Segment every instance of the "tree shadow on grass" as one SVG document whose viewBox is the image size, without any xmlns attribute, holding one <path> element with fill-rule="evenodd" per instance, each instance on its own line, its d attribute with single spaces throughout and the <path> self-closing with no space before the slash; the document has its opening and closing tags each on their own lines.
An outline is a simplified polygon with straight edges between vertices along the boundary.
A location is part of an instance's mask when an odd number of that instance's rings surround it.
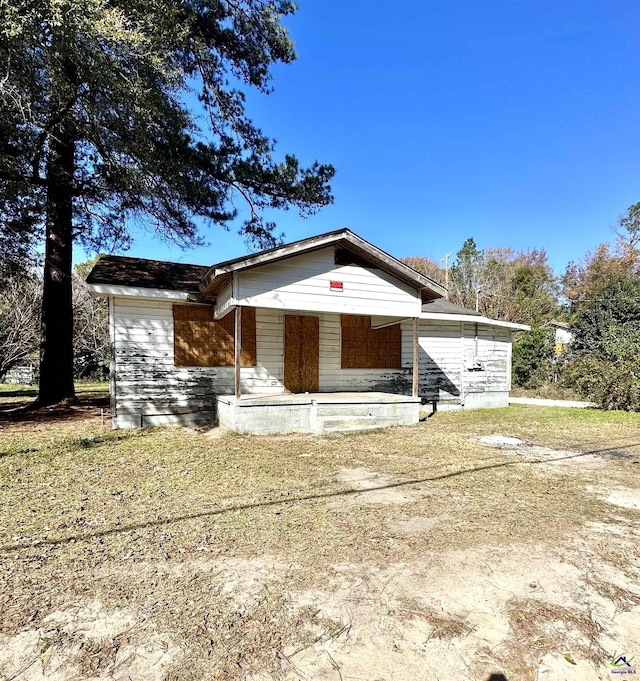
<svg viewBox="0 0 640 681">
<path fill-rule="evenodd" d="M 37 397 L 38 392 L 37 388 L 32 388 L 22 389 L 16 390 L 12 390 L 4 391 L 0 392 L 0 397 L 5 398 L 33 398 Z"/>
<path fill-rule="evenodd" d="M 23 423 L 31 423 L 35 424 L 52 423 L 58 421 L 69 422 L 100 415 L 100 410 L 109 407 L 110 401 L 109 395 L 105 396 L 104 392 L 97 391 L 93 393 L 84 393 L 79 396 L 77 402 L 71 404 L 63 403 L 47 407 L 36 407 L 33 401 L 0 402 L 0 425 L 5 425 Z M 0 396 L 5 396 L 9 393 L 4 393 Z"/>
<path fill-rule="evenodd" d="M 0 546 L 0 552 L 12 552 L 27 548 L 42 546 L 56 546 L 72 542 L 84 541 L 143 529 L 164 527 L 186 521 L 263 508 L 291 505 L 297 503 L 322 500 L 359 495 L 365 495 L 383 490 L 407 487 L 407 486 L 438 481 L 465 475 L 514 466 L 527 466 L 550 463 L 548 459 L 537 459 L 535 460 L 516 460 L 496 463 L 464 469 L 444 474 L 383 485 L 362 490 L 352 489 L 293 497 L 230 506 L 138 523 L 132 523 L 94 532 L 76 534 L 65 537 L 18 543 L 12 545 Z M 574 459 L 590 455 L 606 455 L 614 447 L 577 453 L 553 459 L 553 462 Z M 626 444 L 627 448 L 640 446 L 640 442 Z M 620 451 L 617 446 L 614 451 Z"/>
</svg>

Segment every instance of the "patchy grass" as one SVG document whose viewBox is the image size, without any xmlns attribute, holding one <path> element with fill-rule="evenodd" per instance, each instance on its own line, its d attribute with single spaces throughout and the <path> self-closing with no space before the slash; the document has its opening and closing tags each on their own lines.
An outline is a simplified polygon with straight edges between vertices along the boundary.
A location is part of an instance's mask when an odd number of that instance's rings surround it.
<svg viewBox="0 0 640 681">
<path fill-rule="evenodd" d="M 586 488 L 608 482 L 640 488 L 640 415 L 586 410 L 546 409 L 518 406 L 510 409 L 438 414 L 420 426 L 341 436 L 248 437 L 228 433 L 218 437 L 192 429 L 110 430 L 94 409 L 73 420 L 3 423 L 0 432 L 0 633 L 10 636 L 29 628 L 46 628 L 47 617 L 81 600 L 96 599 L 109 611 L 136 611 L 142 619 L 126 636 L 130 647 L 160 633 L 179 647 L 167 679 L 240 678 L 262 671 L 272 676 L 295 667 L 295 656 L 310 646 L 344 635 L 345 621 L 296 602 L 290 594 L 327 583 L 337 563 L 385 565 L 419 560 L 452 549 L 567 541 L 589 522 L 611 517 L 612 507 Z M 569 475 L 481 444 L 472 436 L 499 433 L 547 446 L 581 452 L 623 452 L 609 471 L 580 469 Z M 356 494 L 337 479 L 336 472 L 361 467 L 374 470 L 394 481 L 385 485 L 406 492 L 410 502 L 392 505 L 370 504 L 360 490 L 357 504 L 342 508 L 330 502 Z M 547 648 L 539 622 L 574 616 L 571 612 L 544 613 L 534 603 L 514 602 L 510 622 L 520 640 Z M 75 652 L 81 673 L 102 674 L 114 662 L 123 641 L 107 631 L 100 639 L 84 641 Z M 431 625 L 433 638 L 464 636 L 472 629 L 462 617 L 418 606 L 410 607 Z M 395 528 L 414 517 L 447 518 L 427 532 L 405 533 Z M 244 584 L 241 573 L 262 574 L 266 563 L 284 566 L 280 574 Z M 633 596 L 601 587 L 599 593 L 619 603 L 634 603 Z M 585 634 L 590 622 L 573 619 Z M 615 514 L 632 517 L 633 512 L 615 508 Z"/>
<path fill-rule="evenodd" d="M 579 610 L 530 598 L 513 598 L 508 604 L 507 612 L 511 626 L 511 637 L 497 650 L 485 652 L 492 657 L 505 669 L 509 671 L 509 678 L 520 679 L 535 678 L 535 672 L 540 660 L 550 653 L 560 653 L 569 664 L 575 664 L 574 657 L 586 659 L 597 665 L 607 658 L 607 654 L 598 641 L 602 628 L 589 613 Z"/>
<path fill-rule="evenodd" d="M 538 407 L 527 405 L 512 405 L 506 409 L 480 410 L 439 414 L 436 430 L 448 429 L 461 436 L 498 434 L 515 437 L 558 449 L 573 449 L 583 452 L 603 452 L 620 449 L 635 454 L 640 454 L 640 414 L 620 411 L 605 411 L 597 409 L 573 409 L 561 407 Z"/>
<path fill-rule="evenodd" d="M 34 385 L 28 385 L 0 383 L 0 405 L 13 404 L 19 405 L 28 403 L 34 400 L 38 394 L 38 388 Z M 75 385 L 76 394 L 82 399 L 104 397 L 108 397 L 109 393 L 109 382 L 102 382 L 78 381 Z"/>
<path fill-rule="evenodd" d="M 0 383 L 0 401 L 4 402 L 15 401 L 30 401 L 36 397 L 37 397 L 37 387 L 32 385 L 16 384 Z"/>
</svg>

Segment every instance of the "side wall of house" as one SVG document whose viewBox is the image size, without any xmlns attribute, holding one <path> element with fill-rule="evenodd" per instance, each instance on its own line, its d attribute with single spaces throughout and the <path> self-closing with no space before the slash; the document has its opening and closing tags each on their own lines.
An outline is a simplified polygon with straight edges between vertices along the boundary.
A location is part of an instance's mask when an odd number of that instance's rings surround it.
<svg viewBox="0 0 640 681">
<path fill-rule="evenodd" d="M 460 404 L 462 387 L 461 379 L 462 365 L 461 322 L 420 320 L 419 325 L 419 363 L 420 367 L 419 382 L 419 395 L 426 400 L 435 401 L 442 405 L 455 404 Z M 403 327 L 403 338 L 407 344 L 411 344 L 410 325 L 405 323 L 406 328 Z"/>
<path fill-rule="evenodd" d="M 481 324 L 464 323 L 464 389 L 463 394 L 465 407 L 508 407 L 508 395 L 511 385 L 511 333 L 508 329 Z"/>
<path fill-rule="evenodd" d="M 419 395 L 428 400 L 437 400 L 440 406 L 489 407 L 508 405 L 508 395 L 511 385 L 511 330 L 486 324 L 467 323 L 454 321 L 421 320 L 419 327 L 419 354 L 420 368 Z M 409 335 L 403 327 L 403 339 Z"/>
</svg>

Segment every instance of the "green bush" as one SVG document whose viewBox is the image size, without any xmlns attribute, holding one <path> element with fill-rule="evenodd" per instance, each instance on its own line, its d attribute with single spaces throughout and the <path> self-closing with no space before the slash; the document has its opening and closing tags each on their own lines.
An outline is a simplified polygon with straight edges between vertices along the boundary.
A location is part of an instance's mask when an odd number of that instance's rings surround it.
<svg viewBox="0 0 640 681">
<path fill-rule="evenodd" d="M 602 333 L 598 349 L 593 351 L 584 351 L 575 353 L 566 371 L 565 378 L 579 393 L 604 409 L 634 411 L 640 411 L 640 321 L 634 321 L 612 326 Z"/>
<path fill-rule="evenodd" d="M 582 395 L 605 409 L 617 409 L 631 411 L 640 411 L 640 281 L 632 277 L 618 277 L 611 280 L 590 294 L 577 312 L 572 325 L 574 340 L 569 363 L 565 371 L 564 379 Z"/>
<path fill-rule="evenodd" d="M 512 360 L 512 381 L 515 386 L 525 388 L 537 388 L 551 380 L 554 374 L 554 331 L 550 328 L 539 327 L 532 327 L 530 331 L 522 333 L 514 342 Z"/>
<path fill-rule="evenodd" d="M 626 330 L 628 324 L 640 321 L 640 281 L 629 277 L 617 277 L 592 292 L 577 312 L 571 327 L 574 337 L 572 347 L 577 352 L 599 352 L 606 349 L 605 345 L 613 346 L 626 337 Z M 612 335 L 614 328 L 619 329 Z"/>
</svg>

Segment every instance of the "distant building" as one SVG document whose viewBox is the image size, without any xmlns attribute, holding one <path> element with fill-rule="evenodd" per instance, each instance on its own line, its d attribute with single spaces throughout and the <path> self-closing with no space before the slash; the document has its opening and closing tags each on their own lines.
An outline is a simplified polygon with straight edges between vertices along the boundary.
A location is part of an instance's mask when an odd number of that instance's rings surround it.
<svg viewBox="0 0 640 681">
<path fill-rule="evenodd" d="M 573 334 L 568 323 L 556 321 L 552 321 L 548 324 L 555 329 L 555 349 L 556 355 L 560 355 L 567 351 L 568 345 L 572 343 L 573 339 Z"/>
<path fill-rule="evenodd" d="M 22 365 L 15 365 L 4 374 L 3 381 L 8 384 L 14 384 L 31 385 L 36 382 L 37 375 L 35 366 L 31 364 L 24 364 Z"/>
</svg>

